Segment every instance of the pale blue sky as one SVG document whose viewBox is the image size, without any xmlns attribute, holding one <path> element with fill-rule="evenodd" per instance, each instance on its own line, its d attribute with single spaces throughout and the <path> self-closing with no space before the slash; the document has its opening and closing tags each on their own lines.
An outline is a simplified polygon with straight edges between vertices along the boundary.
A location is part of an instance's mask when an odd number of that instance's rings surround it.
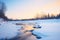
<svg viewBox="0 0 60 40">
<path fill-rule="evenodd" d="M 59 7 L 60 5 L 57 6 L 58 1 L 56 0 L 1 0 L 4 1 L 6 4 L 7 9 L 6 14 L 9 18 L 18 19 L 31 18 L 33 18 L 36 14 L 41 12 L 42 13 L 47 12 L 45 13 L 51 12 L 51 13 L 55 12 L 55 14 L 58 9 L 58 12 L 60 8 Z M 55 4 L 56 4 L 56 5 L 55 6 Z"/>
</svg>

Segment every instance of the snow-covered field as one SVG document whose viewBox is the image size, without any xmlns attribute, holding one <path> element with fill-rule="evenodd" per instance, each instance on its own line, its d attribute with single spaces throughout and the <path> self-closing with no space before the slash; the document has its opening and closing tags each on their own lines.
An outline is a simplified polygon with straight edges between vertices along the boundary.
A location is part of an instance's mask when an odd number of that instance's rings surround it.
<svg viewBox="0 0 60 40">
<path fill-rule="evenodd" d="M 42 20 L 34 21 L 42 27 L 41 29 L 35 29 L 33 32 L 39 36 L 43 37 L 42 38 L 37 40 L 60 40 L 60 19 L 56 20 L 58 19 L 51 20 L 53 19 L 49 20 Z"/>
<path fill-rule="evenodd" d="M 14 36 L 13 34 L 15 33 L 15 36 L 18 33 L 16 32 L 17 29 L 21 28 L 21 27 L 16 26 L 15 24 L 17 23 L 24 23 L 24 24 L 33 25 L 37 27 L 36 25 L 40 25 L 42 27 L 37 29 L 34 29 L 34 31 L 32 33 L 35 34 L 36 36 L 38 36 L 38 37 L 43 37 L 41 39 L 38 39 L 36 38 L 38 40 L 60 40 L 60 19 L 50 19 L 50 20 L 34 20 L 34 21 L 9 21 L 8 23 L 13 23 L 11 24 L 10 25 L 8 24 L 9 27 L 11 25 L 13 30 L 15 30 L 15 32 L 11 34 Z M 16 28 L 14 29 L 14 26 L 16 26 Z M 3 29 L 0 29 L 0 31 Z M 12 25 L 14 25 L 13 27 Z M 0 38 L 1 38 L 1 35 Z M 16 28 L 18 28 L 16 29 Z M 6 24 L 5 25 L 6 25 Z M 8 30 L 9 31 L 9 30 Z M 11 30 L 10 30 L 11 31 Z M 7 31 L 6 32 L 7 32 Z M 12 31 L 13 32 L 13 31 Z M 16 32 L 16 33 L 15 32 Z"/>
</svg>

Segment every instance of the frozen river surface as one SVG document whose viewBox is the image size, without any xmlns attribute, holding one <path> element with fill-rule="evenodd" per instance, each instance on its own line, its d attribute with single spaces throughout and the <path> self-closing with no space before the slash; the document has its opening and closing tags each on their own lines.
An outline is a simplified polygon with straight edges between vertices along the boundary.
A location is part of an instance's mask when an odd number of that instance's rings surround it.
<svg viewBox="0 0 60 40">
<path fill-rule="evenodd" d="M 41 29 L 36 29 L 32 32 L 35 33 L 37 35 L 43 37 L 40 39 L 36 39 L 39 40 L 60 40 L 60 19 L 56 20 L 58 19 L 51 20 L 53 19 L 49 20 L 39 20 L 35 21 L 37 20 L 33 21 L 29 21 L 29 23 L 32 22 L 30 23 L 34 23 L 34 22 L 42 27 Z M 26 22 L 27 22 L 27 21 L 26 20 Z"/>
<path fill-rule="evenodd" d="M 14 27 L 14 25 L 13 24 L 15 24 L 15 23 L 25 23 L 25 24 L 30 24 L 31 25 L 31 24 L 37 24 L 37 25 L 40 25 L 41 27 L 40 29 L 34 29 L 34 31 L 32 33 L 38 36 L 38 37 L 43 37 L 40 39 L 34 37 L 36 40 L 60 40 L 60 19 L 50 19 L 50 20 L 34 20 L 34 21 L 10 21 L 8 23 L 12 23 L 11 26 L 13 26 L 13 27 L 10 27 L 10 28 L 12 28 L 12 30 L 10 30 L 11 33 L 13 33 L 14 36 L 18 33 L 16 33 L 17 29 L 16 29 L 18 26 L 17 27 L 16 26 Z M 33 36 L 31 37 L 32 39 L 31 40 L 33 40 Z M 9 34 L 5 34 L 10 36 Z M 0 30 L 1 32 L 3 29 Z M 13 32 L 11 31 L 14 30 Z M 9 27 L 10 25 L 8 25 Z M 15 28 L 15 29 L 13 29 L 13 28 Z M 6 29 L 5 27 L 4 28 Z M 6 32 L 7 33 L 7 31 Z M 15 33 L 14 32 L 15 31 Z M 0 37 L 1 38 L 1 36 Z M 36 26 L 36 25 L 35 25 Z M 15 28 L 16 27 L 16 28 Z M 16 30 L 16 31 L 15 31 Z"/>
</svg>

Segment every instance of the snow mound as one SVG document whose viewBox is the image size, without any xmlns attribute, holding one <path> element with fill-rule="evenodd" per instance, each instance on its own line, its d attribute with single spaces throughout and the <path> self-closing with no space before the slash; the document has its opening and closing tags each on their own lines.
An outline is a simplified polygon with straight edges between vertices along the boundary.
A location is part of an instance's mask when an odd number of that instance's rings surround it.
<svg viewBox="0 0 60 40">
<path fill-rule="evenodd" d="M 39 38 L 40 36 L 40 38 L 48 36 L 40 32 L 40 29 L 35 29 L 32 33 L 37 37 Z"/>
<path fill-rule="evenodd" d="M 19 28 L 15 25 L 11 23 L 5 22 L 4 23 L 0 23 L 0 39 L 5 39 L 5 38 L 9 39 L 14 37 L 18 34 L 18 30 Z M 21 30 L 21 25 L 20 28 Z"/>
</svg>

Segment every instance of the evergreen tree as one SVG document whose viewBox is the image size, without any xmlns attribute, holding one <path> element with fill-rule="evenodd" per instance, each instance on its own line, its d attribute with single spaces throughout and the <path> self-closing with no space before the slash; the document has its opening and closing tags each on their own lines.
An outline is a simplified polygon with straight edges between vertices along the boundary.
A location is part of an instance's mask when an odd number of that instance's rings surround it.
<svg viewBox="0 0 60 40">
<path fill-rule="evenodd" d="M 4 18 L 2 19 L 7 20 L 8 19 L 5 15 L 6 8 L 5 3 L 0 1 L 0 18 Z"/>
</svg>

